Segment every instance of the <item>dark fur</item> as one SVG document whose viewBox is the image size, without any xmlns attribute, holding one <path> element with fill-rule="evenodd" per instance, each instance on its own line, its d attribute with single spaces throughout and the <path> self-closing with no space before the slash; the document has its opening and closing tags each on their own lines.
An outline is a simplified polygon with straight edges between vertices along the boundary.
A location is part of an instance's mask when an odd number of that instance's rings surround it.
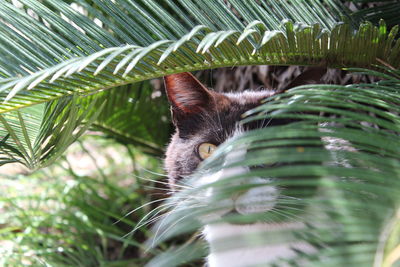
<svg viewBox="0 0 400 267">
<path fill-rule="evenodd" d="M 236 123 L 242 119 L 243 113 L 259 105 L 261 100 L 273 94 L 269 91 L 255 92 L 232 94 L 220 94 L 207 89 L 196 79 L 190 73 L 181 73 L 165 77 L 166 90 L 171 106 L 173 120 L 176 127 L 176 131 L 172 138 L 167 150 L 165 162 L 165 166 L 168 173 L 170 185 L 174 185 L 178 180 L 193 173 L 201 161 L 197 151 L 199 145 L 203 143 L 211 143 L 217 146 L 225 141 L 235 131 Z M 260 127 L 260 124 L 252 124 L 245 128 L 255 128 Z"/>
</svg>

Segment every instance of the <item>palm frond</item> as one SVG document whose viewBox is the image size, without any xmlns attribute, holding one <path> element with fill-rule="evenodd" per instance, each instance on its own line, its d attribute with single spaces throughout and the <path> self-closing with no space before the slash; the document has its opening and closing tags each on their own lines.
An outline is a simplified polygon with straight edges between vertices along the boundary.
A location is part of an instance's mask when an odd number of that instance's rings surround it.
<svg viewBox="0 0 400 267">
<path fill-rule="evenodd" d="M 267 31 L 265 24 L 259 21 L 254 21 L 242 32 L 234 30 L 220 31 L 215 32 L 203 25 L 197 26 L 177 41 L 164 40 L 158 41 L 146 47 L 141 47 L 134 45 L 126 45 L 122 47 L 105 48 L 88 56 L 74 58 L 59 64 L 36 72 L 23 78 L 8 78 L 0 83 L 0 98 L 3 102 L 0 112 L 4 112 L 56 99 L 74 92 L 83 95 L 89 93 L 179 72 L 230 66 L 263 64 L 270 65 L 324 65 L 332 67 L 366 67 L 383 62 L 394 67 L 398 66 L 400 51 L 399 41 L 394 40 L 399 28 L 395 26 L 388 34 L 384 22 L 378 28 L 369 23 L 361 25 L 357 33 L 352 33 L 348 24 L 342 24 L 335 26 L 330 33 L 318 24 L 311 26 L 300 24 L 285 23 L 285 31 Z"/>
<path fill-rule="evenodd" d="M 42 1 L 22 0 L 18 2 L 8 0 L 0 6 L 0 35 L 1 41 L 0 56 L 0 113 L 15 112 L 22 108 L 55 101 L 71 95 L 91 101 L 88 95 L 108 89 L 116 88 L 108 97 L 124 102 L 122 96 L 112 96 L 121 92 L 130 84 L 173 73 L 228 66 L 267 64 L 323 65 L 341 67 L 364 67 L 373 64 L 385 64 L 396 68 L 399 63 L 400 43 L 396 38 L 398 27 L 394 27 L 389 31 L 382 21 L 378 27 L 368 23 L 362 24 L 357 31 L 352 31 L 360 22 L 351 18 L 349 10 L 338 1 L 271 1 L 259 3 L 250 1 L 182 1 L 178 3 L 167 1 L 92 1 L 86 0 L 66 1 L 46 0 Z M 40 165 L 41 160 L 35 156 L 27 157 L 29 148 L 27 132 L 24 125 L 17 123 L 17 115 L 6 115 L 14 117 L 14 132 L 9 132 L 11 128 L 3 122 L 2 143 L 5 151 L 13 155 L 4 157 L 3 162 L 25 159 L 25 164 L 31 167 Z M 154 145 L 155 136 L 147 135 L 143 140 L 144 132 L 136 131 L 136 135 L 130 133 L 128 142 L 139 144 L 153 153 L 160 153 Z M 110 123 L 111 118 L 103 118 L 101 123 L 97 123 L 97 128 L 122 139 L 126 138 L 127 130 L 133 123 L 117 130 Z M 36 117 L 37 122 L 48 121 L 48 117 Z M 76 129 L 79 124 L 70 124 L 67 129 Z M 62 140 L 54 137 L 54 147 L 58 147 L 56 140 Z M 345 17 L 346 24 L 337 24 Z M 24 145 L 17 143 L 25 139 Z M 59 146 L 66 147 L 64 142 Z M 142 126 L 135 126 L 137 130 Z M 165 140 L 164 136 L 158 140 Z"/>
<path fill-rule="evenodd" d="M 222 169 L 239 165 L 251 167 L 249 173 L 227 177 L 214 183 L 181 191 L 169 201 L 177 206 L 155 227 L 157 234 L 152 244 L 186 232 L 199 229 L 200 225 L 228 222 L 241 224 L 259 222 L 282 223 L 301 222 L 306 225 L 301 229 L 280 229 L 221 238 L 216 246 L 221 252 L 247 247 L 302 242 L 312 245 L 317 252 L 309 255 L 297 251 L 297 257 L 288 261 L 292 264 L 307 262 L 307 266 L 320 266 L 322 260 L 325 266 L 372 266 L 376 264 L 398 261 L 394 252 L 398 246 L 398 211 L 400 200 L 400 129 L 399 108 L 400 72 L 387 70 L 390 74 L 380 74 L 388 79 L 372 84 L 355 84 L 346 86 L 328 85 L 301 86 L 271 98 L 263 105 L 248 113 L 243 123 L 252 121 L 290 119 L 295 121 L 287 125 L 267 127 L 249 132 L 220 146 L 210 159 L 205 162 L 193 177 L 184 183 L 188 185 Z M 268 179 L 270 185 L 277 186 L 284 197 L 278 200 L 273 210 L 258 214 L 226 216 L 218 219 L 214 214 L 227 207 L 222 204 L 232 196 L 261 184 L 248 184 L 249 177 L 259 177 Z M 243 160 L 223 166 L 227 154 L 244 145 L 248 150 Z M 210 188 L 216 192 L 213 196 L 204 197 Z M 364 70 L 371 75 L 380 73 Z M 170 265 L 175 264 L 172 258 Z"/>
<path fill-rule="evenodd" d="M 64 152 L 66 148 L 85 132 L 102 110 L 103 103 L 98 104 L 96 111 L 90 114 L 86 111 L 92 109 L 97 101 L 93 101 L 82 110 L 79 105 L 79 100 L 76 96 L 72 96 L 48 103 L 34 106 L 0 115 L 0 130 L 1 144 L 0 149 L 2 157 L 0 163 L 0 165 L 11 162 L 19 162 L 32 169 L 46 166 L 50 164 Z"/>
<path fill-rule="evenodd" d="M 169 114 L 169 106 L 165 97 L 158 91 L 152 92 L 150 82 L 146 82 L 114 88 L 81 98 L 74 96 L 64 98 L 52 102 L 32 106 L 0 115 L 0 136 L 2 140 L 0 144 L 1 164 L 16 162 L 22 163 L 31 170 L 47 166 L 62 154 L 65 149 L 84 133 L 88 129 L 99 131 L 125 144 L 132 144 L 148 154 L 159 156 L 163 155 L 163 147 L 168 140 L 171 132 Z"/>
<path fill-rule="evenodd" d="M 164 252 L 159 254 L 159 256 L 149 261 L 146 266 L 150 267 L 167 266 L 181 266 L 188 263 L 194 260 L 202 258 L 206 256 L 206 245 L 204 241 L 195 241 L 180 247 L 176 248 L 172 248 Z"/>
<path fill-rule="evenodd" d="M 1 7 L 0 12 L 3 41 L 0 72 L 4 79 L 0 82 L 3 100 L 9 100 L 19 92 L 17 99 L 2 104 L 3 112 L 24 106 L 51 100 L 75 92 L 93 91 L 139 81 L 179 71 L 181 66 L 188 70 L 222 66 L 246 64 L 294 64 L 303 60 L 278 59 L 276 47 L 272 49 L 274 60 L 265 59 L 265 51 L 250 57 L 249 53 L 260 51 L 268 43 L 274 46 L 285 40 L 281 34 L 268 31 L 283 30 L 282 19 L 289 19 L 309 24 L 318 23 L 320 28 L 332 30 L 340 16 L 348 16 L 348 12 L 339 2 L 325 1 L 312 4 L 302 1 L 287 3 L 276 1 L 260 4 L 239 1 L 206 3 L 195 1 L 187 1 L 177 4 L 167 2 L 146 1 L 140 2 L 87 1 L 81 0 L 68 3 L 51 0 L 42 1 L 22 0 L 19 8 L 9 3 L 4 3 Z M 241 43 L 231 48 L 226 46 L 236 42 Z M 313 51 L 304 46 L 303 52 Z M 188 69 L 189 65 L 201 64 Z M 294 48 L 286 52 L 297 52 Z M 316 30 L 313 39 L 319 34 Z M 276 39 L 274 45 L 271 39 Z"/>
<path fill-rule="evenodd" d="M 125 144 L 132 144 L 140 148 L 146 153 L 158 156 L 162 156 L 164 152 L 162 149 L 169 139 L 172 129 L 170 129 L 170 112 L 166 97 L 164 97 L 160 91 L 153 91 L 150 82 L 146 81 L 141 83 L 131 84 L 105 91 L 83 98 L 80 102 L 82 106 L 87 107 L 95 100 L 96 103 L 87 116 L 91 116 L 104 102 L 104 107 L 96 119 L 91 126 L 92 129 L 100 131 L 116 139 Z"/>
</svg>

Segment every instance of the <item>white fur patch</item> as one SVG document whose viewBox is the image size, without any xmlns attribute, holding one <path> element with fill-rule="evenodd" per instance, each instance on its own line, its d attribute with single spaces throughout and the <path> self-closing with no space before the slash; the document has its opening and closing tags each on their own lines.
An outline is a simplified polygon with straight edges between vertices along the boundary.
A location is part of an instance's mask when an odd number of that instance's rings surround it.
<svg viewBox="0 0 400 267">
<path fill-rule="evenodd" d="M 297 230 L 305 227 L 303 223 L 292 223 L 270 224 L 259 223 L 248 225 L 235 225 L 224 223 L 206 226 L 203 232 L 210 246 L 210 254 L 207 258 L 209 267 L 245 267 L 260 264 L 265 265 L 270 264 L 280 259 L 290 259 L 296 255 L 295 250 L 307 253 L 312 253 L 316 249 L 304 242 L 291 242 L 266 245 L 257 245 L 252 243 L 252 239 L 248 238 L 249 234 L 256 234 L 264 235 L 269 232 L 283 230 Z M 216 244 L 223 244 L 224 238 L 233 238 L 235 243 L 242 244 L 235 248 L 231 248 L 224 250 Z"/>
</svg>

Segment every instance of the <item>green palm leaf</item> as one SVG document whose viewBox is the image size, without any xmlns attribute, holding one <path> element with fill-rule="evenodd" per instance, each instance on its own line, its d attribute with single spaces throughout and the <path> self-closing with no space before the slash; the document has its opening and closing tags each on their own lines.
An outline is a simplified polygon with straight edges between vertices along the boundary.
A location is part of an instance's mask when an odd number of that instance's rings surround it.
<svg viewBox="0 0 400 267">
<path fill-rule="evenodd" d="M 73 1 L 83 7 L 87 15 L 83 15 L 66 3 L 53 0 L 39 1 L 24 0 L 22 8 L 17 8 L 11 4 L 2 5 L 0 15 L 5 22 L 0 26 L 4 34 L 3 62 L 0 71 L 6 79 L 0 82 L 3 99 L 9 100 L 20 92 L 15 99 L 3 104 L 2 112 L 54 99 L 76 92 L 96 91 L 160 76 L 185 69 L 192 70 L 232 65 L 255 64 L 317 64 L 327 55 L 314 50 L 326 49 L 328 36 L 321 34 L 324 42 L 319 49 L 312 46 L 320 37 L 321 29 L 332 30 L 339 16 L 348 16 L 348 12 L 338 3 L 326 0 L 325 5 L 329 7 L 328 11 L 319 3 L 310 4 L 303 1 L 284 5 L 278 1 L 271 1 L 261 5 L 250 2 L 231 1 L 231 9 L 221 1 L 211 3 L 186 1 L 178 5 L 166 2 L 161 4 L 155 2 L 137 3 L 128 1 L 117 4 L 110 1 Z M 321 24 L 313 29 L 299 29 L 299 36 L 294 36 L 293 26 L 287 25 L 286 38 L 292 39 L 291 43 L 281 34 L 273 30 L 282 30 L 281 19 L 291 19 L 295 21 Z M 181 20 L 183 10 L 193 17 L 193 21 Z M 306 37 L 303 44 L 294 45 L 296 39 Z M 25 13 L 32 12 L 40 19 L 32 18 Z M 332 62 L 333 65 L 342 65 L 343 57 L 337 62 Z M 95 18 L 102 23 L 101 27 L 91 18 Z M 357 62 L 361 66 L 372 62 Z M 337 56 L 333 50 L 332 60 Z M 318 52 L 313 57 L 309 52 Z M 284 57 L 279 60 L 280 52 Z M 15 22 L 15 17 L 22 18 Z M 304 57 L 310 58 L 308 63 Z"/>
<path fill-rule="evenodd" d="M 383 21 L 379 28 L 368 24 L 363 24 L 357 33 L 353 34 L 348 24 L 337 25 L 329 32 L 318 24 L 311 26 L 300 24 L 285 23 L 285 31 L 268 31 L 265 24 L 259 21 L 254 21 L 244 30 L 213 31 L 207 26 L 198 26 L 177 41 L 163 40 L 158 41 L 146 47 L 141 47 L 134 45 L 106 48 L 84 57 L 78 57 L 39 71 L 23 78 L 15 78 L 5 79 L 0 88 L 1 96 L 4 102 L 0 110 L 3 112 L 59 98 L 74 92 L 81 94 L 97 91 L 182 71 L 188 71 L 236 65 L 266 64 L 271 65 L 324 65 L 334 67 L 343 67 L 347 66 L 364 67 L 382 62 L 397 67 L 400 50 L 399 45 L 394 39 L 398 31 L 397 26 L 388 33 Z"/>
<path fill-rule="evenodd" d="M 7 111 L 55 99 L 75 92 L 83 95 L 88 93 L 178 72 L 236 65 L 264 64 L 275 65 L 289 64 L 294 65 L 318 65 L 323 64 L 334 67 L 357 66 L 366 66 L 379 63 L 378 59 L 396 67 L 400 53 L 399 43 L 393 42 L 399 28 L 395 28 L 387 35 L 386 26 L 382 23 L 379 29 L 369 24 L 364 24 L 354 36 L 347 24 L 335 26 L 330 34 L 317 24 L 311 27 L 299 24 L 294 26 L 291 22 L 285 23 L 286 31 L 257 31 L 258 27 L 264 27 L 263 23 L 255 22 L 243 32 L 233 31 L 224 31 L 212 32 L 205 26 L 199 26 L 176 42 L 165 40 L 156 42 L 148 47 L 140 47 L 133 45 L 127 45 L 123 47 L 107 48 L 86 57 L 73 59 L 23 78 L 10 79 L 1 87 L 3 102 L 1 112 Z M 254 40 L 259 41 L 253 46 Z"/>
<path fill-rule="evenodd" d="M 19 162 L 32 169 L 49 165 L 64 152 L 67 147 L 86 131 L 91 124 L 98 116 L 104 105 L 99 103 L 98 108 L 95 112 L 88 114 L 87 110 L 91 110 L 97 102 L 93 101 L 83 110 L 79 104 L 79 100 L 75 97 L 67 97 L 55 102 L 50 102 L 46 104 L 41 104 L 0 115 L 0 137 L 2 138 L 0 149 L 2 155 L 0 165 L 11 162 Z"/>
<path fill-rule="evenodd" d="M 173 208 L 156 227 L 156 235 L 153 244 L 177 235 L 199 229 L 202 225 L 221 222 L 252 223 L 259 221 L 279 223 L 286 222 L 306 222 L 306 228 L 293 230 L 284 229 L 245 234 L 223 238 L 215 245 L 217 250 L 224 251 L 252 246 L 263 246 L 289 242 L 307 242 L 313 245 L 317 252 L 311 255 L 298 252 L 296 257 L 288 262 L 295 265 L 307 262 L 307 266 L 332 266 L 379 266 L 384 263 L 386 267 L 399 260 L 396 251 L 399 245 L 398 232 L 399 220 L 398 216 L 400 189 L 400 120 L 398 116 L 400 100 L 399 95 L 400 86 L 399 71 L 391 71 L 391 75 L 380 73 L 389 79 L 373 84 L 357 84 L 347 86 L 325 85 L 301 86 L 271 98 L 263 105 L 249 112 L 243 123 L 256 120 L 293 119 L 297 121 L 283 126 L 273 126 L 251 131 L 222 145 L 201 167 L 191 180 L 186 181 L 185 186 L 221 169 L 239 165 L 253 167 L 246 175 L 234 175 L 205 186 L 183 190 L 170 200 Z M 259 184 L 249 184 L 243 181 L 253 176 L 273 179 L 271 184 L 281 188 L 282 199 L 278 199 L 275 210 L 251 215 L 234 215 L 216 219 L 215 213 L 226 208 L 223 200 Z M 247 148 L 247 154 L 243 160 L 223 166 L 225 156 L 244 144 Z M 156 258 L 155 262 L 170 260 L 165 265 L 175 266 L 175 260 L 167 255 Z M 205 192 L 212 187 L 216 195 L 204 197 Z M 364 71 L 370 74 L 380 74 L 375 72 Z"/>
<path fill-rule="evenodd" d="M 67 1 L 45 0 L 41 1 L 21 0 L 20 5 L 8 0 L 0 6 L 0 78 L 0 113 L 4 114 L 27 107 L 59 100 L 66 96 L 75 95 L 82 98 L 106 89 L 116 88 L 113 94 L 117 94 L 130 84 L 173 73 L 229 66 L 265 64 L 276 65 L 320 65 L 338 67 L 368 67 L 374 64 L 385 64 L 396 68 L 399 64 L 400 43 L 396 38 L 398 27 L 388 29 L 382 21 L 378 27 L 368 23 L 360 24 L 361 18 L 353 19 L 351 12 L 339 1 L 295 1 L 285 2 L 273 0 L 261 3 L 250 1 L 182 1 L 175 3 L 168 1 L 137 1 L 83 0 Z M 28 154 L 22 149 L 30 146 L 25 138 L 19 138 L 24 144 L 19 146 L 8 138 L 9 133 L 4 126 L 2 138 L 6 137 L 17 153 Z M 127 136 L 126 127 L 124 132 L 108 132 Z M 49 117 L 41 117 L 38 121 L 49 121 Z M 19 132 L 24 133 L 23 126 L 19 125 Z M 343 18 L 344 24 L 338 23 Z M 8 155 L 4 160 L 11 160 Z M 154 153 L 156 148 L 151 144 Z"/>
<path fill-rule="evenodd" d="M 104 106 L 96 120 L 92 123 L 91 128 L 102 132 L 109 136 L 114 138 L 125 144 L 132 144 L 140 148 L 145 152 L 157 156 L 162 156 L 164 152 L 162 148 L 169 139 L 171 130 L 170 129 L 169 107 L 166 98 L 158 91 L 152 92 L 150 82 L 146 81 L 141 83 L 132 84 L 104 91 L 88 97 L 83 98 L 80 103 L 84 107 L 88 107 L 94 100 L 96 103 L 86 116 L 91 117 L 100 107 L 104 102 Z"/>
</svg>

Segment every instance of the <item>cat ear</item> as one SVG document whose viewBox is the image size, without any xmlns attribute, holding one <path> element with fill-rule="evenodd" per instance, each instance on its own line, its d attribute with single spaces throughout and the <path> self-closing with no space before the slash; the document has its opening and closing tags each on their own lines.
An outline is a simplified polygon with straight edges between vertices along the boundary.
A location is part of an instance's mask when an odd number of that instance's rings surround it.
<svg viewBox="0 0 400 267">
<path fill-rule="evenodd" d="M 190 73 L 186 72 L 182 73 L 169 75 L 164 77 L 166 92 L 169 100 L 172 106 L 172 110 L 175 116 L 180 117 L 185 117 L 192 114 L 198 113 L 210 106 L 213 102 L 213 96 L 211 92 L 204 86 Z"/>
</svg>

